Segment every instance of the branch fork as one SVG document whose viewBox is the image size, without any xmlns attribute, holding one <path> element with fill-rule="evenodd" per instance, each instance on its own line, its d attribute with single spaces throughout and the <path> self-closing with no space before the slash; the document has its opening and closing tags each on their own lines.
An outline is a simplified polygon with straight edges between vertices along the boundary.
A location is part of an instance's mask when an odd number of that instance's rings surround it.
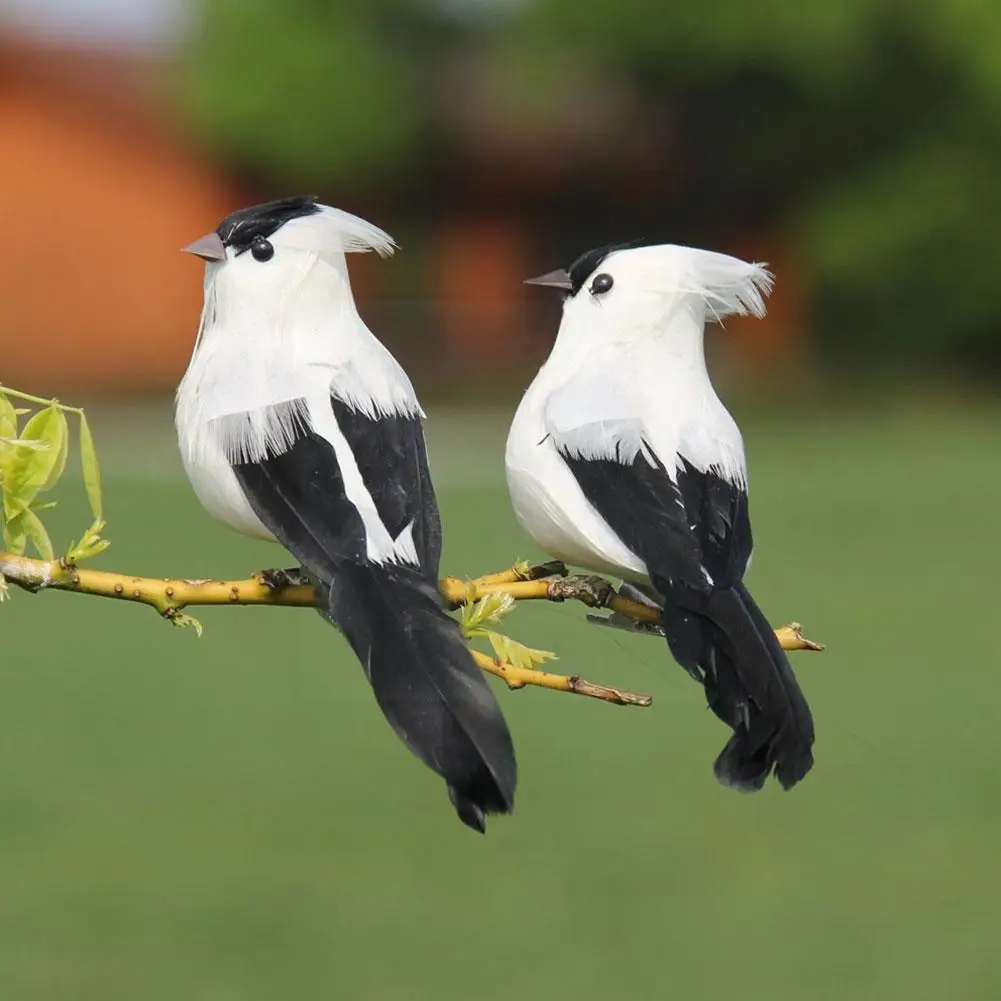
<svg viewBox="0 0 1001 1001">
<path fill-rule="evenodd" d="M 149 578 L 88 569 L 66 559 L 39 560 L 0 550 L 0 586 L 5 580 L 33 593 L 49 589 L 67 591 L 148 605 L 173 625 L 193 627 L 200 633 L 200 624 L 182 611 L 189 606 L 248 605 L 316 607 L 316 589 L 296 570 L 265 570 L 241 580 Z M 628 597 L 602 577 L 570 575 L 563 564 L 556 561 L 539 565 L 518 564 L 507 570 L 470 580 L 449 576 L 440 581 L 441 594 L 452 609 L 501 593 L 515 600 L 579 601 L 590 608 L 610 610 L 609 616 L 587 616 L 591 621 L 637 632 L 663 635 L 657 606 Z M 650 706 L 652 696 L 592 683 L 576 675 L 564 676 L 500 660 L 474 649 L 471 654 L 479 668 L 504 680 L 511 690 L 531 686 L 573 693 L 617 705 Z M 820 651 L 825 648 L 803 636 L 799 623 L 792 623 L 775 630 L 783 649 Z"/>
</svg>

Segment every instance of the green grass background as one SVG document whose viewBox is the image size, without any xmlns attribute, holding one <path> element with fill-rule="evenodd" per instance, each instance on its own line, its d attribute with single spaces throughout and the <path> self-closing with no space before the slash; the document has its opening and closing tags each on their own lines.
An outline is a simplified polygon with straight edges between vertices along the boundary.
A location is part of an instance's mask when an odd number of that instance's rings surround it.
<svg viewBox="0 0 1001 1001">
<path fill-rule="evenodd" d="M 795 792 L 741 796 L 716 785 L 710 766 L 726 735 L 661 642 L 588 627 L 578 606 L 524 606 L 508 622 L 518 639 L 559 651 L 562 670 L 653 693 L 652 709 L 625 709 L 540 690 L 498 692 L 516 740 L 521 772 L 517 811 L 478 838 L 456 821 L 440 782 L 405 751 L 383 721 L 343 640 L 308 610 L 204 609 L 205 638 L 167 627 L 150 610 L 64 594 L 14 595 L 0 611 L 0 997 L 5 1001 L 376 1001 L 658 998 L 824 1001 L 828 999 L 998 999 L 1001 995 L 1001 636 L 995 568 L 1001 555 L 1001 411 L 929 404 L 886 412 L 741 414 L 749 449 L 757 549 L 749 583 L 773 622 L 799 619 L 830 651 L 793 659 L 818 721 L 817 768 Z M 227 533 L 202 513 L 179 473 L 166 409 L 137 406 L 95 412 L 113 546 L 100 565 L 156 575 L 236 575 L 284 561 L 276 551 Z M 473 576 L 535 555 L 508 509 L 500 468 L 504 414 L 451 411 L 432 415 L 429 437 L 446 527 L 446 572 Z M 79 485 L 68 480 L 52 526 L 64 542 L 86 522 Z"/>
</svg>

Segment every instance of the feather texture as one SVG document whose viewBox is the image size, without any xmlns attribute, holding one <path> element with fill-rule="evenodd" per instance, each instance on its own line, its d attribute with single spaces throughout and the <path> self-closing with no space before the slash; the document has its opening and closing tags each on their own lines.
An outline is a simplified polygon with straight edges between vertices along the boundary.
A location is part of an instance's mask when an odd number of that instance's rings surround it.
<svg viewBox="0 0 1001 1001">
<path fill-rule="evenodd" d="M 678 271 L 677 284 L 684 294 L 697 296 L 703 300 L 710 316 L 718 320 L 730 315 L 752 315 L 761 319 L 766 313 L 765 298 L 773 288 L 773 277 L 763 264 L 745 262 L 727 255 L 696 249 L 678 247 L 676 251 L 664 254 L 665 270 L 669 272 L 676 266 Z"/>
<path fill-rule="evenodd" d="M 393 241 L 377 227 L 340 210 L 292 199 L 236 214 L 218 228 L 245 238 L 267 234 L 275 253 L 266 263 L 230 247 L 228 260 L 206 266 L 203 309 L 194 353 L 177 393 L 177 419 L 182 455 L 188 468 L 213 462 L 219 449 L 228 462 L 254 461 L 287 445 L 306 396 L 328 397 L 332 394 L 372 418 L 397 415 L 407 418 L 424 417 L 409 378 L 392 355 L 369 330 L 353 303 L 344 250 L 387 249 Z M 273 228 L 281 214 L 293 213 L 282 226 Z"/>
<path fill-rule="evenodd" d="M 476 668 L 455 621 L 444 613 L 435 584 L 411 568 L 394 566 L 376 567 L 349 564 L 341 568 L 329 590 L 328 617 L 344 632 L 364 668 L 382 712 L 410 750 L 445 780 L 456 812 L 466 825 L 483 832 L 486 816 L 513 810 L 517 766 L 512 741 L 498 704 L 482 673 Z"/>
<path fill-rule="evenodd" d="M 809 708 L 769 624 L 742 583 L 752 551 L 743 442 L 738 428 L 716 394 L 704 362 L 704 324 L 734 314 L 763 315 L 773 278 L 763 266 L 712 252 L 673 245 L 612 247 L 586 253 L 570 268 L 571 286 L 552 353 L 523 398 L 510 429 L 506 454 L 508 482 L 517 518 L 541 548 L 559 559 L 601 572 L 610 572 L 663 599 L 663 625 L 674 657 L 705 689 L 708 706 L 734 732 L 714 765 L 719 781 L 745 790 L 758 789 L 772 772 L 787 789 L 802 779 L 812 766 L 813 723 Z"/>
<path fill-rule="evenodd" d="M 391 236 L 370 222 L 342 210 L 319 203 L 314 196 L 293 196 L 234 211 L 219 224 L 216 232 L 235 257 L 246 253 L 257 239 L 271 240 L 273 244 L 323 254 L 338 255 L 350 252 L 363 252 L 374 250 L 382 257 L 390 256 L 397 247 Z"/>
<path fill-rule="evenodd" d="M 451 800 L 462 822 L 482 832 L 487 814 L 512 810 L 517 770 L 510 734 L 488 684 L 472 659 L 457 622 L 446 614 L 436 587 L 442 532 L 421 425 L 423 414 L 407 375 L 359 317 L 351 292 L 345 253 L 369 250 L 388 256 L 395 244 L 379 227 L 310 199 L 294 198 L 241 210 L 224 220 L 217 231 L 227 256 L 206 266 L 204 305 L 194 354 L 177 393 L 176 422 L 184 466 L 200 500 L 211 513 L 244 534 L 280 542 L 298 559 L 324 598 L 323 615 L 344 633 L 362 664 L 382 711 L 404 743 L 446 782 Z"/>
<path fill-rule="evenodd" d="M 304 427 L 292 449 L 261 462 L 235 466 L 235 474 L 256 514 L 317 580 L 326 603 L 325 616 L 344 633 L 361 663 L 384 715 L 410 750 L 446 780 L 452 801 L 462 821 L 482 832 L 486 815 L 511 811 L 517 777 L 514 750 L 504 719 L 486 680 L 474 664 L 456 621 L 445 613 L 435 584 L 441 539 L 437 507 L 430 483 L 422 454 L 408 456 L 399 467 L 387 467 L 385 475 L 410 484 L 408 513 L 392 507 L 408 527 L 398 537 L 414 548 L 413 524 L 420 524 L 421 559 L 396 552 L 383 559 L 372 558 L 372 511 L 358 504 L 340 461 L 341 452 L 323 432 Z M 362 441 L 357 431 L 346 428 L 340 436 Z M 422 470 L 413 481 L 411 468 Z"/>
</svg>

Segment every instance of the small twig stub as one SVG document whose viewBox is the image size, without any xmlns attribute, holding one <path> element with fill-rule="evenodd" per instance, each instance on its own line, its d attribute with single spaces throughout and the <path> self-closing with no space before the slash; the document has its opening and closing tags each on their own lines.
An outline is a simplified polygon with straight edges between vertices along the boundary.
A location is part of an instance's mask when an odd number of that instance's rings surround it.
<svg viewBox="0 0 1001 1001">
<path fill-rule="evenodd" d="M 587 617 L 638 631 L 661 634 L 658 608 L 620 595 L 611 583 L 599 577 L 567 575 L 564 565 L 552 562 L 538 567 L 519 565 L 509 570 L 468 581 L 449 576 L 440 582 L 444 599 L 455 607 L 467 609 L 463 620 L 469 636 L 482 636 L 494 646 L 495 658 L 473 649 L 474 660 L 481 669 L 502 679 L 512 690 L 530 686 L 583 695 L 613 704 L 648 707 L 652 696 L 590 682 L 577 675 L 562 675 L 540 670 L 540 665 L 556 655 L 527 647 L 492 628 L 512 610 L 518 600 L 579 601 L 592 608 L 609 608 L 612 615 Z M 316 607 L 317 591 L 298 570 L 262 571 L 242 580 L 149 578 L 88 569 L 66 559 L 45 561 L 0 550 L 0 597 L 6 592 L 6 580 L 28 591 L 63 590 L 149 605 L 173 625 L 190 628 L 201 635 L 201 623 L 181 610 L 189 606 L 248 605 Z M 775 630 L 785 650 L 822 650 L 823 646 L 805 638 L 797 622 Z"/>
</svg>

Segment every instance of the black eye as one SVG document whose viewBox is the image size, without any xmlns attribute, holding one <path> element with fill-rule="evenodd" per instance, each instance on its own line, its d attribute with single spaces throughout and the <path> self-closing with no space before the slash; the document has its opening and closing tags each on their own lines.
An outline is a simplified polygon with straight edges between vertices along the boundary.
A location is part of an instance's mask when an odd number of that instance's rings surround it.
<svg viewBox="0 0 1001 1001">
<path fill-rule="evenodd" d="M 271 259 L 274 255 L 274 247 L 265 237 L 256 237 L 251 245 L 251 251 L 253 258 L 259 262 L 265 262 Z"/>
<path fill-rule="evenodd" d="M 596 276 L 591 283 L 589 291 L 592 295 L 596 295 L 608 292 L 613 286 L 614 280 L 610 274 L 603 273 Z"/>
</svg>

